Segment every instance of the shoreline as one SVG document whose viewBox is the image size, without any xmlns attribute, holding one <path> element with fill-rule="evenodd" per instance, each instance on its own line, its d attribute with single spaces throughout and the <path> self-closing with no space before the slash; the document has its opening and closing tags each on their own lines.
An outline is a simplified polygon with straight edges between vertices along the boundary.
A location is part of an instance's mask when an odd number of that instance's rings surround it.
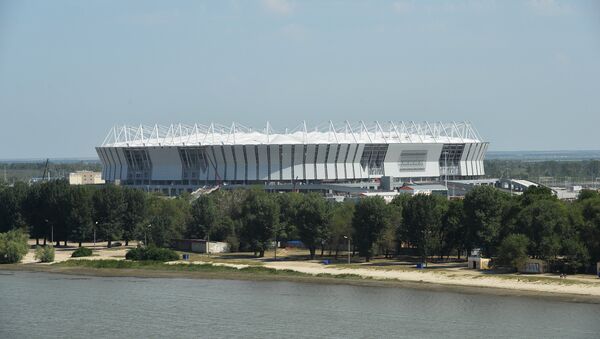
<svg viewBox="0 0 600 339">
<path fill-rule="evenodd" d="M 308 274 L 288 274 L 282 272 L 275 275 L 257 274 L 240 271 L 195 271 L 134 268 L 92 268 L 88 267 L 23 264 L 9 264 L 0 266 L 0 276 L 4 272 L 36 272 L 56 274 L 101 277 L 167 278 L 198 279 L 214 279 L 252 281 L 283 281 L 301 283 L 371 287 L 402 288 L 438 292 L 497 296 L 520 297 L 576 303 L 600 304 L 600 296 L 579 294 L 511 289 L 494 287 L 468 286 L 456 284 L 444 284 L 420 281 L 422 282 L 382 279 L 368 279 L 356 277 L 346 277 L 320 276 Z"/>
</svg>

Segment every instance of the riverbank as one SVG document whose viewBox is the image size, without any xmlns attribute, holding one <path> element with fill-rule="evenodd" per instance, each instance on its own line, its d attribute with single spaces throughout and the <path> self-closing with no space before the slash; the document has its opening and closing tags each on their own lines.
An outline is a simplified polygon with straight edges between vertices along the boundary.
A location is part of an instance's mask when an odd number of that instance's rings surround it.
<svg viewBox="0 0 600 339">
<path fill-rule="evenodd" d="M 35 260 L 32 248 L 19 265 L 0 265 L 0 270 L 36 271 L 54 273 L 106 276 L 124 276 L 170 278 L 176 277 L 206 279 L 259 280 L 280 280 L 311 283 L 360 285 L 371 286 L 402 287 L 463 293 L 505 295 L 552 298 L 568 301 L 600 303 L 600 279 L 591 275 L 571 275 L 562 280 L 557 274 L 542 274 L 532 275 L 503 273 L 468 269 L 465 263 L 456 260 L 437 263 L 430 263 L 426 269 L 416 269 L 410 257 L 393 259 L 375 258 L 369 263 L 354 259 L 349 265 L 342 255 L 337 259 L 331 256 L 318 260 L 308 260 L 308 251 L 299 249 L 281 249 L 277 251 L 277 261 L 273 252 L 267 252 L 263 258 L 258 258 L 249 253 L 230 253 L 207 256 L 206 254 L 190 254 L 189 260 L 165 263 L 144 263 L 125 260 L 125 253 L 137 244 L 108 248 L 103 244 L 83 244 L 93 250 L 93 256 L 73 259 L 71 255 L 78 246 L 56 247 L 56 255 L 54 264 L 39 263 Z M 327 258 L 330 263 L 326 264 L 322 260 Z"/>
<path fill-rule="evenodd" d="M 566 302 L 600 304 L 600 295 L 577 293 L 571 293 L 551 292 L 543 290 L 504 288 L 489 286 L 466 285 L 443 283 L 434 283 L 423 280 L 418 281 L 383 278 L 372 278 L 346 272 L 342 269 L 338 274 L 324 273 L 310 273 L 287 269 L 281 264 L 278 269 L 268 266 L 249 266 L 239 268 L 203 262 L 199 262 L 195 264 L 185 263 L 138 263 L 126 261 L 108 260 L 74 260 L 50 265 L 30 264 L 0 265 L 1 274 L 8 274 L 12 271 L 42 272 L 72 275 L 110 277 L 165 278 L 210 279 L 244 280 L 251 281 L 285 281 L 301 283 L 322 284 L 344 284 L 348 285 L 397 288 L 404 288 L 442 292 L 447 292 L 467 294 L 484 294 L 498 296 L 506 296 L 549 299 Z"/>
</svg>

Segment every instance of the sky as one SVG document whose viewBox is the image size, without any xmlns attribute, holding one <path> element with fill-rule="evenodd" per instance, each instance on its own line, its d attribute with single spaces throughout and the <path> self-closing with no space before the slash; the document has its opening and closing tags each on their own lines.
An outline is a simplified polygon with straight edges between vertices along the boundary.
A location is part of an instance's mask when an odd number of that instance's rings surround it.
<svg viewBox="0 0 600 339">
<path fill-rule="evenodd" d="M 304 120 L 310 125 L 331 121 L 471 121 L 493 150 L 600 150 L 600 1 L 535 0 L 531 1 L 408 1 L 262 0 L 252 1 L 21 1 L 0 0 L 0 159 L 76 157 L 92 157 L 112 126 L 125 124 L 218 123 L 229 125 L 234 121 L 248 126 L 263 127 L 268 120 L 275 129 L 294 128 Z"/>
</svg>

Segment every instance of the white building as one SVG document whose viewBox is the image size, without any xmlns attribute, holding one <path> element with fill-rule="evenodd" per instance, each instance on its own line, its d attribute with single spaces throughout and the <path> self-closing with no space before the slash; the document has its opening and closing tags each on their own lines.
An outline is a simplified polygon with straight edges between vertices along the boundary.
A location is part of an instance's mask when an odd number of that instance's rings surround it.
<svg viewBox="0 0 600 339">
<path fill-rule="evenodd" d="M 488 146 L 469 122 L 431 123 L 423 122 L 353 123 L 346 122 L 338 125 L 330 123 L 310 128 L 304 123 L 293 129 L 277 131 L 268 123 L 261 129 L 254 129 L 234 123 L 230 126 L 214 125 L 125 126 L 111 128 L 102 145 L 96 148 L 103 165 L 102 177 L 107 181 L 175 194 L 205 186 L 225 184 L 290 184 L 353 183 L 378 180 L 384 175 L 408 181 L 426 178 L 434 180 L 446 176 L 456 179 L 470 179 L 484 175 L 483 160 Z"/>
<path fill-rule="evenodd" d="M 84 171 L 78 171 L 76 172 L 69 173 L 69 185 L 86 185 L 103 184 L 106 182 L 102 178 L 102 172 Z"/>
</svg>

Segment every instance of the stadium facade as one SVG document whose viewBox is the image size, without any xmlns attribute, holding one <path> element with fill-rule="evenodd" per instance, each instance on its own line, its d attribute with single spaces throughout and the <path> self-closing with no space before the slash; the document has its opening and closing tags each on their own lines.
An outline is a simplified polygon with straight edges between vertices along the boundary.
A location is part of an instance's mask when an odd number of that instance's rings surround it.
<svg viewBox="0 0 600 339">
<path fill-rule="evenodd" d="M 173 194 L 194 190 L 202 186 L 244 184 L 242 185 L 293 183 L 304 184 L 341 183 L 352 184 L 377 181 L 384 176 L 407 181 L 434 181 L 442 178 L 459 179 L 474 179 L 484 175 L 483 159 L 489 144 L 483 141 L 474 127 L 469 122 L 395 122 L 349 123 L 336 124 L 330 123 L 310 128 L 304 123 L 294 129 L 277 131 L 268 123 L 260 130 L 234 123 L 229 126 L 215 124 L 205 125 L 121 126 L 111 128 L 102 145 L 96 148 L 103 166 L 102 178 L 109 182 Z"/>
</svg>

